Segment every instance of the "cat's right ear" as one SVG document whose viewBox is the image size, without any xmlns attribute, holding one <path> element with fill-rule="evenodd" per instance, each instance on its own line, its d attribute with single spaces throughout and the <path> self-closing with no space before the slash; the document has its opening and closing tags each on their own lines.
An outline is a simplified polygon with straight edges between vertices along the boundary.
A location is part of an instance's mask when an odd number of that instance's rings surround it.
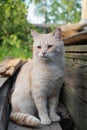
<svg viewBox="0 0 87 130">
<path fill-rule="evenodd" d="M 37 38 L 39 35 L 39 33 L 31 29 L 31 34 L 33 38 Z"/>
<path fill-rule="evenodd" d="M 56 28 L 52 34 L 55 38 L 61 40 L 62 35 L 62 31 L 59 27 L 57 28 Z"/>
</svg>

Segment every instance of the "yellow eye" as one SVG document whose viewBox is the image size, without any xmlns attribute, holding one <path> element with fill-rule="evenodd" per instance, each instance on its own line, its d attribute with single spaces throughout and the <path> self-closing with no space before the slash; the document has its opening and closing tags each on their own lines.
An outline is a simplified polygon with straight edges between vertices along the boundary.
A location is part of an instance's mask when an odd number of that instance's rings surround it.
<svg viewBox="0 0 87 130">
<path fill-rule="evenodd" d="M 52 45 L 48 45 L 48 49 L 52 48 L 54 46 Z"/>
<path fill-rule="evenodd" d="M 38 49 L 41 49 L 41 46 L 37 46 Z"/>
</svg>

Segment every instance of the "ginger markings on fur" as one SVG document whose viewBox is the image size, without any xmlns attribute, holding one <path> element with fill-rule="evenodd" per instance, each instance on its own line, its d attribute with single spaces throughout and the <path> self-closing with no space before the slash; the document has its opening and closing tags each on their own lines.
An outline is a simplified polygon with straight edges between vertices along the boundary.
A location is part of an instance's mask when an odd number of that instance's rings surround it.
<svg viewBox="0 0 87 130">
<path fill-rule="evenodd" d="M 59 115 L 57 115 L 56 108 L 57 110 L 59 99 L 60 91 L 63 83 L 64 69 L 64 47 L 63 42 L 61 39 L 62 33 L 60 28 L 57 28 L 54 32 L 47 34 L 40 34 L 37 32 L 33 30 L 31 30 L 31 33 L 33 37 L 34 42 L 33 47 L 33 59 L 24 64 L 19 73 L 15 83 L 15 88 L 11 96 L 11 101 L 12 111 L 10 117 L 11 120 L 20 125 L 31 126 L 37 126 L 41 124 L 46 125 L 52 124 L 50 123 L 53 121 L 59 121 L 60 119 Z M 39 119 L 36 117 L 37 111 L 40 119 Z M 49 113 L 48 111 L 49 108 Z"/>
</svg>

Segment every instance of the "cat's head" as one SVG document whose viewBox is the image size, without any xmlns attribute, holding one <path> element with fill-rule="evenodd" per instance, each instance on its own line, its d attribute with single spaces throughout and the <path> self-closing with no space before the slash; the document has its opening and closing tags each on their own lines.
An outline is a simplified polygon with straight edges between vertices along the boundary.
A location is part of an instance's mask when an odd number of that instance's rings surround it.
<svg viewBox="0 0 87 130">
<path fill-rule="evenodd" d="M 33 37 L 34 42 L 33 47 L 33 53 L 34 51 L 33 55 L 38 58 L 42 60 L 50 60 L 54 58 L 60 54 L 62 55 L 64 50 L 63 49 L 63 41 L 61 39 L 62 33 L 60 28 L 55 29 L 52 33 L 45 34 L 41 34 L 33 30 L 31 30 L 31 34 Z"/>
</svg>

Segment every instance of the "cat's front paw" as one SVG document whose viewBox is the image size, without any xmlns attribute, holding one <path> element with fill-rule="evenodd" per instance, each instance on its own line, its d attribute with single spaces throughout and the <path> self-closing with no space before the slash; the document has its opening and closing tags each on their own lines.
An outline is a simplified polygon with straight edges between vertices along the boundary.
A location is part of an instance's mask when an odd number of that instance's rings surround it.
<svg viewBox="0 0 87 130">
<path fill-rule="evenodd" d="M 60 116 L 57 115 L 53 115 L 49 118 L 51 118 L 51 121 L 55 122 L 60 121 L 61 117 L 60 119 Z"/>
<path fill-rule="evenodd" d="M 48 118 L 44 118 L 46 119 L 42 119 L 41 122 L 42 125 L 50 125 L 51 124 L 51 120 Z"/>
</svg>

